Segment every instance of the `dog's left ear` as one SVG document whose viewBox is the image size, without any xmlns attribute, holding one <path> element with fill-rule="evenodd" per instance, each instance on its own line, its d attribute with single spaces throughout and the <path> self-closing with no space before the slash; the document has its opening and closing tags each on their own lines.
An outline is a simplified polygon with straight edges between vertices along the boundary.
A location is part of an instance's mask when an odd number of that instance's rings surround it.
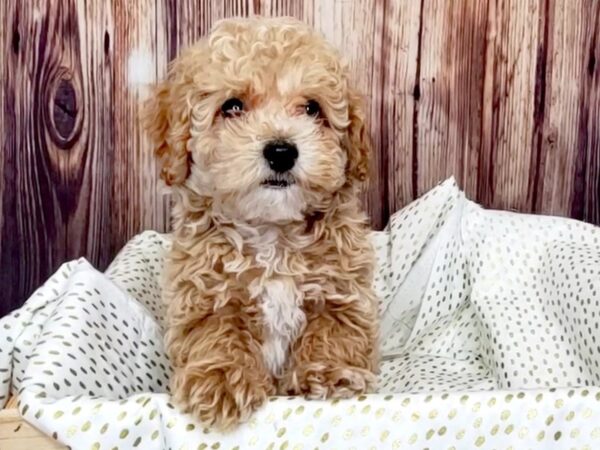
<svg viewBox="0 0 600 450">
<path fill-rule="evenodd" d="M 349 117 L 350 123 L 347 132 L 347 148 L 348 158 L 347 173 L 350 178 L 361 182 L 366 180 L 369 174 L 369 163 L 372 147 L 370 136 L 365 121 L 363 102 L 362 96 L 353 91 L 349 91 L 348 98 Z"/>
</svg>

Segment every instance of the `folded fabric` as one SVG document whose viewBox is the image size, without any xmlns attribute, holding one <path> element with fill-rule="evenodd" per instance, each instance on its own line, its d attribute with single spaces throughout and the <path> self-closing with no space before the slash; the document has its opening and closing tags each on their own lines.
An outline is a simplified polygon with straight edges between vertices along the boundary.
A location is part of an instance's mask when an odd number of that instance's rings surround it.
<svg viewBox="0 0 600 450">
<path fill-rule="evenodd" d="M 379 265 L 374 285 L 380 297 L 382 369 L 377 393 L 343 401 L 307 401 L 301 398 L 274 397 L 248 423 L 225 435 L 206 428 L 170 405 L 167 393 L 170 368 L 162 343 L 164 308 L 159 297 L 162 258 L 169 245 L 169 235 L 144 232 L 128 243 L 104 274 L 82 259 L 64 264 L 19 310 L 0 320 L 0 406 L 12 392 L 19 395 L 19 412 L 34 425 L 74 449 L 253 448 L 398 448 L 407 446 L 436 448 L 505 447 L 600 448 L 600 388 L 600 352 L 600 232 L 597 227 L 566 219 L 485 210 L 467 200 L 451 178 L 393 216 L 386 230 L 372 234 Z"/>
</svg>

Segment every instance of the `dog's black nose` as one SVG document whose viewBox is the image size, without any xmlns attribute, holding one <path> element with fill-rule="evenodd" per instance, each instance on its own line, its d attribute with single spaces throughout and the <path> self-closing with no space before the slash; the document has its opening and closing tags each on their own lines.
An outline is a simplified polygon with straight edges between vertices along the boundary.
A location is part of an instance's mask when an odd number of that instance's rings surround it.
<svg viewBox="0 0 600 450">
<path fill-rule="evenodd" d="M 295 145 L 286 141 L 271 141 L 266 144 L 263 151 L 263 154 L 269 165 L 272 170 L 279 173 L 283 173 L 289 170 L 293 167 L 298 156 L 298 151 Z"/>
</svg>

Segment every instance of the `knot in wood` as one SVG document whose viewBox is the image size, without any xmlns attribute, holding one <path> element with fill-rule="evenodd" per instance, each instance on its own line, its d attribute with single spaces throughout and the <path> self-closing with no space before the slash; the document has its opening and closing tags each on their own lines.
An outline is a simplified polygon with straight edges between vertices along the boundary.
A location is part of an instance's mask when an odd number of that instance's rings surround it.
<svg viewBox="0 0 600 450">
<path fill-rule="evenodd" d="M 67 68 L 61 66 L 49 83 L 48 110 L 49 115 L 47 123 L 50 135 L 55 144 L 60 148 L 66 150 L 71 148 L 76 140 L 79 138 L 82 120 L 79 108 L 78 95 L 76 83 L 74 83 L 73 73 Z"/>
</svg>

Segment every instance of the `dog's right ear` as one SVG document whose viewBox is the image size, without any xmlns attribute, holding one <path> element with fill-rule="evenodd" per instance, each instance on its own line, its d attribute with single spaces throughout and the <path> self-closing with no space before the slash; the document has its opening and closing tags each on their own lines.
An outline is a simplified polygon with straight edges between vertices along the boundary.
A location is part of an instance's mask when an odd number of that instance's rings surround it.
<svg viewBox="0 0 600 450">
<path fill-rule="evenodd" d="M 148 131 L 151 138 L 155 153 L 160 163 L 161 177 L 169 186 L 182 184 L 190 173 L 190 163 L 187 145 L 190 136 L 189 131 L 189 112 L 181 110 L 187 102 L 176 102 L 171 81 L 167 79 L 153 87 L 149 97 L 144 104 L 142 119 L 143 126 Z"/>
<path fill-rule="evenodd" d="M 372 146 L 366 123 L 362 97 L 354 91 L 349 92 L 348 104 L 350 124 L 348 128 L 348 142 L 347 146 L 348 156 L 348 166 L 347 171 L 349 176 L 353 179 L 363 182 L 366 180 L 369 174 L 369 163 L 372 152 Z"/>
</svg>

